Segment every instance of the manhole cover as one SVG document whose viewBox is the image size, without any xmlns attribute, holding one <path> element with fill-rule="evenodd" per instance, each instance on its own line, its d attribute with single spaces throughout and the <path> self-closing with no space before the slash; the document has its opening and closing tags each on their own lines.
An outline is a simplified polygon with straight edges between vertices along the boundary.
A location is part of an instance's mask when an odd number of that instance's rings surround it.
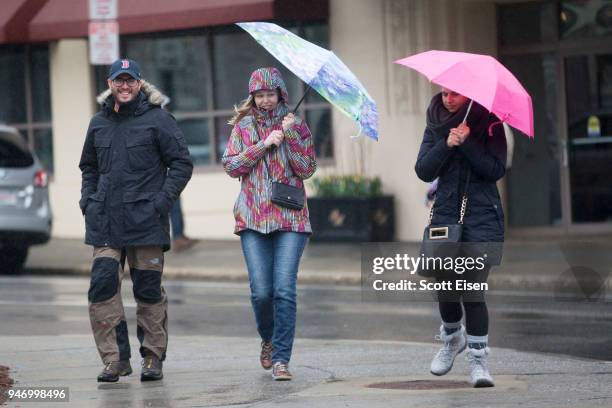
<svg viewBox="0 0 612 408">
<path fill-rule="evenodd" d="M 412 381 L 384 382 L 367 385 L 368 388 L 403 390 L 434 390 L 449 389 L 472 388 L 472 385 L 466 381 L 440 380 L 414 380 Z"/>
</svg>

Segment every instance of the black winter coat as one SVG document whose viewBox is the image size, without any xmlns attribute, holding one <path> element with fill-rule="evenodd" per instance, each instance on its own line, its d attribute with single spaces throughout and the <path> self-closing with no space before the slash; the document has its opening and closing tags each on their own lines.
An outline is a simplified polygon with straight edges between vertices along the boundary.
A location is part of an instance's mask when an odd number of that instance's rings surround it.
<svg viewBox="0 0 612 408">
<path fill-rule="evenodd" d="M 136 98 L 129 103 L 121 106 L 118 113 L 114 111 L 114 98 L 106 92 L 98 99 L 103 108 L 90 121 L 79 166 L 82 172 L 81 198 L 79 204 L 85 217 L 86 229 L 85 244 L 118 248 L 130 246 L 158 245 L 167 250 L 170 246 L 168 211 L 191 177 L 193 167 L 183 135 L 171 114 L 160 107 L 164 97 L 151 85 L 145 84 Z"/>
<path fill-rule="evenodd" d="M 427 124 L 415 167 L 416 173 L 421 180 L 430 182 L 439 177 L 433 213 L 432 225 L 458 223 L 462 196 L 468 171 L 472 169 L 468 190 L 468 200 L 464 222 L 462 242 L 504 242 L 504 216 L 496 181 L 504 177 L 506 161 L 506 143 L 503 126 L 499 123 L 491 127 L 493 136 L 489 136 L 489 127 L 500 120 L 480 105 L 474 102 L 467 119 L 470 134 L 463 144 L 454 148 L 448 148 L 446 142 L 450 129 L 458 126 L 464 118 L 468 103 L 453 115 L 443 106 L 441 94 L 437 94 L 432 100 L 427 112 Z"/>
</svg>

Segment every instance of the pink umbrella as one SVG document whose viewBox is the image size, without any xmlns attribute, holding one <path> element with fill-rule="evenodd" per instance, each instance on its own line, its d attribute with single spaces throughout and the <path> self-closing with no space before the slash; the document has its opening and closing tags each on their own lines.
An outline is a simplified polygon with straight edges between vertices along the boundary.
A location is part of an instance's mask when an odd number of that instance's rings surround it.
<svg viewBox="0 0 612 408">
<path fill-rule="evenodd" d="M 500 119 L 531 137 L 534 137 L 532 100 L 530 96 L 513 74 L 493 57 L 486 55 L 456 52 L 431 50 L 398 60 L 394 62 L 412 68 L 424 75 L 432 82 L 452 90 L 476 101 L 499 117 Z"/>
</svg>

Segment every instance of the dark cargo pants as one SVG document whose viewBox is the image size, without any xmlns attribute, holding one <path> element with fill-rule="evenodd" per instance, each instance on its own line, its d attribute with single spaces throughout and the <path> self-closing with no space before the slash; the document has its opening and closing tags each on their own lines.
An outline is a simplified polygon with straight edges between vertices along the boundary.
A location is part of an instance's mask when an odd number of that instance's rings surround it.
<svg viewBox="0 0 612 408">
<path fill-rule="evenodd" d="M 124 275 L 124 264 L 126 256 L 130 269 L 130 274 L 133 284 L 133 292 L 137 305 L 137 336 L 140 342 L 140 353 L 143 357 L 148 350 L 164 361 L 168 342 L 167 319 L 167 297 L 161 283 L 164 258 L 162 248 L 157 246 L 142 246 L 120 249 L 105 247 L 94 247 L 91 281 L 88 295 L 90 320 L 97 348 L 104 364 L 115 361 L 127 360 L 131 357 L 126 319 L 121 296 L 121 282 Z"/>
</svg>

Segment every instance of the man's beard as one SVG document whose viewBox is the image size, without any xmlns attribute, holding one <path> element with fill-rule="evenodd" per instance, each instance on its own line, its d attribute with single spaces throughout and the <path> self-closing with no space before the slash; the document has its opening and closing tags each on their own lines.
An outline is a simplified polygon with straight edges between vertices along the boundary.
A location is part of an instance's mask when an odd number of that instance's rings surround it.
<svg viewBox="0 0 612 408">
<path fill-rule="evenodd" d="M 136 92 L 132 90 L 130 92 L 130 98 L 127 100 L 123 100 L 120 95 L 122 91 L 116 90 L 111 90 L 112 96 L 113 94 L 114 99 L 117 104 L 126 104 L 132 101 L 136 98 L 137 92 Z"/>
</svg>

